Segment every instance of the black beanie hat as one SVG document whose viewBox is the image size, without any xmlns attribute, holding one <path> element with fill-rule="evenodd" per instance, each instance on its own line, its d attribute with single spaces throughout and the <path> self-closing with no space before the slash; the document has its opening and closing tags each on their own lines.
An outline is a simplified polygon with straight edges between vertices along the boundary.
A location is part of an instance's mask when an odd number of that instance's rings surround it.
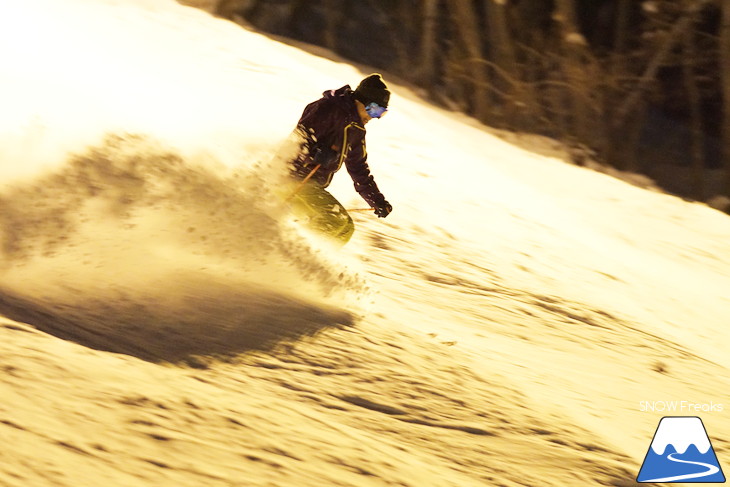
<svg viewBox="0 0 730 487">
<path fill-rule="evenodd" d="M 363 79 L 358 86 L 354 93 L 355 98 L 366 105 L 373 102 L 385 108 L 388 106 L 390 96 L 390 92 L 382 79 L 380 74 L 374 73 Z"/>
</svg>

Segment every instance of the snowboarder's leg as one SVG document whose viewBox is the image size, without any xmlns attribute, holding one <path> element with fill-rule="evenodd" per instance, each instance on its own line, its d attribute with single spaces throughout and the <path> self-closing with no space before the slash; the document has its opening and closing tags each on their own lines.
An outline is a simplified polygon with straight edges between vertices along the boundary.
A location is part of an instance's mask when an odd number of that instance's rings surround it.
<svg viewBox="0 0 730 487">
<path fill-rule="evenodd" d="M 354 232 L 354 224 L 350 216 L 343 206 L 329 192 L 315 184 L 306 183 L 292 198 L 291 202 L 295 213 L 306 222 L 308 227 L 317 232 L 333 239 L 341 245 L 346 244 Z"/>
</svg>

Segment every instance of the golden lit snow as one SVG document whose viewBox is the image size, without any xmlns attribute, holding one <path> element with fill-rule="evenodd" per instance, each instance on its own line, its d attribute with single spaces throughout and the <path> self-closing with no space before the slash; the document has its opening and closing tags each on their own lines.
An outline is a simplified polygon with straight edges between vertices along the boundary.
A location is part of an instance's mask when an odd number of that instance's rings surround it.
<svg viewBox="0 0 730 487">
<path fill-rule="evenodd" d="M 357 211 L 355 238 L 339 252 L 300 234 L 269 196 L 281 168 L 275 157 L 304 107 L 327 89 L 355 83 L 367 73 L 312 55 L 168 0 L 18 0 L 0 4 L 0 315 L 0 485 L 7 486 L 450 486 L 632 486 L 659 419 L 665 415 L 701 415 L 721 464 L 730 465 L 730 258 L 730 218 L 722 213 L 563 162 L 541 138 L 502 137 L 463 116 L 434 107 L 407 88 L 393 83 L 390 115 L 368 125 L 369 160 L 377 182 L 395 209 L 385 221 Z M 331 190 L 350 209 L 364 206 L 344 171 L 337 176 Z M 641 401 L 685 401 L 678 411 L 645 411 Z"/>
</svg>

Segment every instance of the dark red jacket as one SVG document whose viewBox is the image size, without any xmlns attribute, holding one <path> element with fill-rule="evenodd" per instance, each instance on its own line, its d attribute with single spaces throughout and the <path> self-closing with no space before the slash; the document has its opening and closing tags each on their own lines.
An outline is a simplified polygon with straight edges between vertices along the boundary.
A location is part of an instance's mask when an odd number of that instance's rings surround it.
<svg viewBox="0 0 730 487">
<path fill-rule="evenodd" d="M 301 152 L 291 163 L 292 174 L 298 179 L 304 179 L 317 165 L 321 165 L 310 179 L 325 188 L 329 185 L 334 175 L 344 164 L 353 180 L 356 190 L 371 207 L 377 207 L 385 201 L 370 172 L 367 162 L 367 154 L 365 140 L 366 131 L 359 116 L 351 88 L 347 85 L 339 89 L 324 92 L 322 98 L 306 106 L 297 126 L 297 132 L 303 139 Z"/>
</svg>

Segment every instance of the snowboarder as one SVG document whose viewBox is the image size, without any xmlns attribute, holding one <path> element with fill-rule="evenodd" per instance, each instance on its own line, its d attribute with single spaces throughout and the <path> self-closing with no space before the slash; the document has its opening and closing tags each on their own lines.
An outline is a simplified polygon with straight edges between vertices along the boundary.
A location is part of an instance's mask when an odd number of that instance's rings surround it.
<svg viewBox="0 0 730 487">
<path fill-rule="evenodd" d="M 393 209 L 378 188 L 368 166 L 365 139 L 365 126 L 372 118 L 381 118 L 387 111 L 390 93 L 380 74 L 371 74 L 362 80 L 354 91 L 348 84 L 338 89 L 324 92 L 322 98 L 306 106 L 295 131 L 301 142 L 299 154 L 290 162 L 291 175 L 299 183 L 290 198 L 298 213 L 306 217 L 311 227 L 344 243 L 348 242 L 354 231 L 354 223 L 345 209 L 326 189 L 335 174 L 344 164 L 353 180 L 356 190 L 379 217 L 385 218 Z"/>
</svg>

